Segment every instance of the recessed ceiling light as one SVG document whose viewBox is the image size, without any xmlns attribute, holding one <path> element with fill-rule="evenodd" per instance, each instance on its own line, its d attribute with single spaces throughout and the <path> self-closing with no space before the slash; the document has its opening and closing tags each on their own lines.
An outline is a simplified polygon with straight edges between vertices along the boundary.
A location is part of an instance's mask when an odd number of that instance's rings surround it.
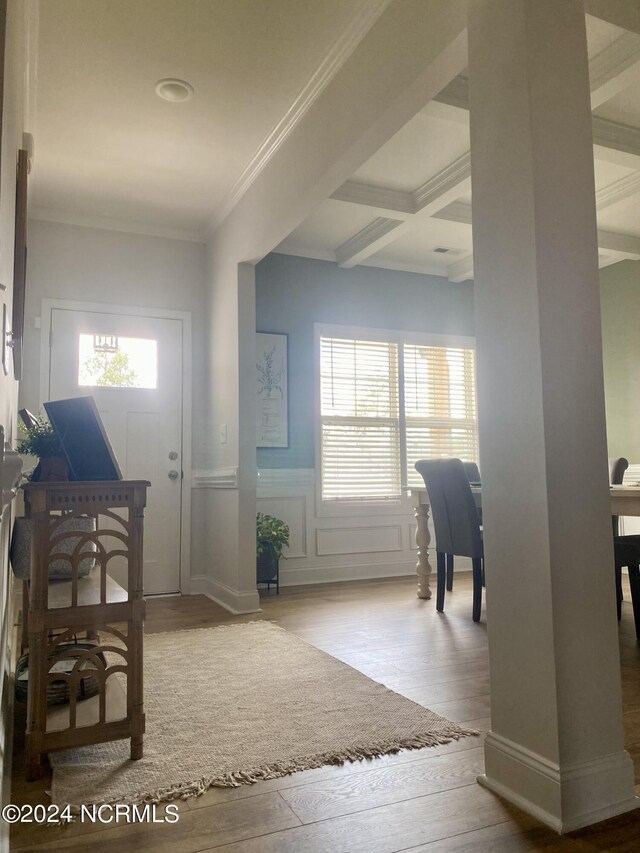
<svg viewBox="0 0 640 853">
<path fill-rule="evenodd" d="M 174 78 L 166 78 L 158 81 L 155 87 L 156 94 L 160 97 L 170 102 L 176 102 L 185 101 L 191 98 L 194 93 L 193 87 L 185 81 Z"/>
</svg>

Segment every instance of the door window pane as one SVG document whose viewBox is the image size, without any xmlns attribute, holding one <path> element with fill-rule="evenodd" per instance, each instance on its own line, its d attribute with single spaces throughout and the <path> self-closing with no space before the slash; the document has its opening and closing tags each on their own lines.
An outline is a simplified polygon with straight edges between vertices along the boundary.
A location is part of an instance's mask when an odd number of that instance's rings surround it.
<svg viewBox="0 0 640 853">
<path fill-rule="evenodd" d="M 157 341 L 151 339 L 122 337 L 110 335 L 79 334 L 79 356 L 78 385 L 84 387 L 130 388 L 157 389 Z"/>
</svg>

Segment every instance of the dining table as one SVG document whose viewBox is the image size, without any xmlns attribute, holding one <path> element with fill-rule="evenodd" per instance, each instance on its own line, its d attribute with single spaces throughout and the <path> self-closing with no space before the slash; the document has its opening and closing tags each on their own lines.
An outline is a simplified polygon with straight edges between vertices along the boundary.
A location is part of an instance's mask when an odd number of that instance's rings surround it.
<svg viewBox="0 0 640 853">
<path fill-rule="evenodd" d="M 431 536 L 429 528 L 430 506 L 426 487 L 422 486 L 409 489 L 412 504 L 416 521 L 416 531 L 415 536 L 417 548 L 417 555 L 416 572 L 418 580 L 417 596 L 421 599 L 431 599 L 430 579 L 432 572 L 428 551 L 431 541 Z M 611 514 L 618 516 L 633 516 L 640 517 L 640 484 L 616 485 L 610 487 Z M 471 490 L 478 509 L 482 508 L 482 490 L 480 484 L 471 484 Z"/>
</svg>

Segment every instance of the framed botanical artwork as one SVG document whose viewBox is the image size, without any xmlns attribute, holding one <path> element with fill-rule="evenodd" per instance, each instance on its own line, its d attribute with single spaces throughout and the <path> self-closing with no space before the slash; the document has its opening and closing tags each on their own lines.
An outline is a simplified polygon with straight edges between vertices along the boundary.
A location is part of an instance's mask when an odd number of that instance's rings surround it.
<svg viewBox="0 0 640 853">
<path fill-rule="evenodd" d="M 257 402 L 256 420 L 257 432 L 256 445 L 261 448 L 288 448 L 288 335 L 257 332 L 256 337 L 256 358 Z"/>
</svg>

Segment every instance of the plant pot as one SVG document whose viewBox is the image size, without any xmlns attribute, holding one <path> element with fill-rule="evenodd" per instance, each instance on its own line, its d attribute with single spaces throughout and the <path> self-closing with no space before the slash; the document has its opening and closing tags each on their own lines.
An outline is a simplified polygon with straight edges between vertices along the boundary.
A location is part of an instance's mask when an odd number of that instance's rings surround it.
<svg viewBox="0 0 640 853">
<path fill-rule="evenodd" d="M 269 547 L 264 549 L 262 553 L 257 556 L 257 583 L 264 583 L 277 582 L 278 572 L 278 559 L 273 549 Z"/>
<path fill-rule="evenodd" d="M 65 458 L 61 457 L 41 457 L 33 473 L 32 478 L 32 482 L 56 482 L 69 480 L 69 472 L 67 463 Z"/>
</svg>

